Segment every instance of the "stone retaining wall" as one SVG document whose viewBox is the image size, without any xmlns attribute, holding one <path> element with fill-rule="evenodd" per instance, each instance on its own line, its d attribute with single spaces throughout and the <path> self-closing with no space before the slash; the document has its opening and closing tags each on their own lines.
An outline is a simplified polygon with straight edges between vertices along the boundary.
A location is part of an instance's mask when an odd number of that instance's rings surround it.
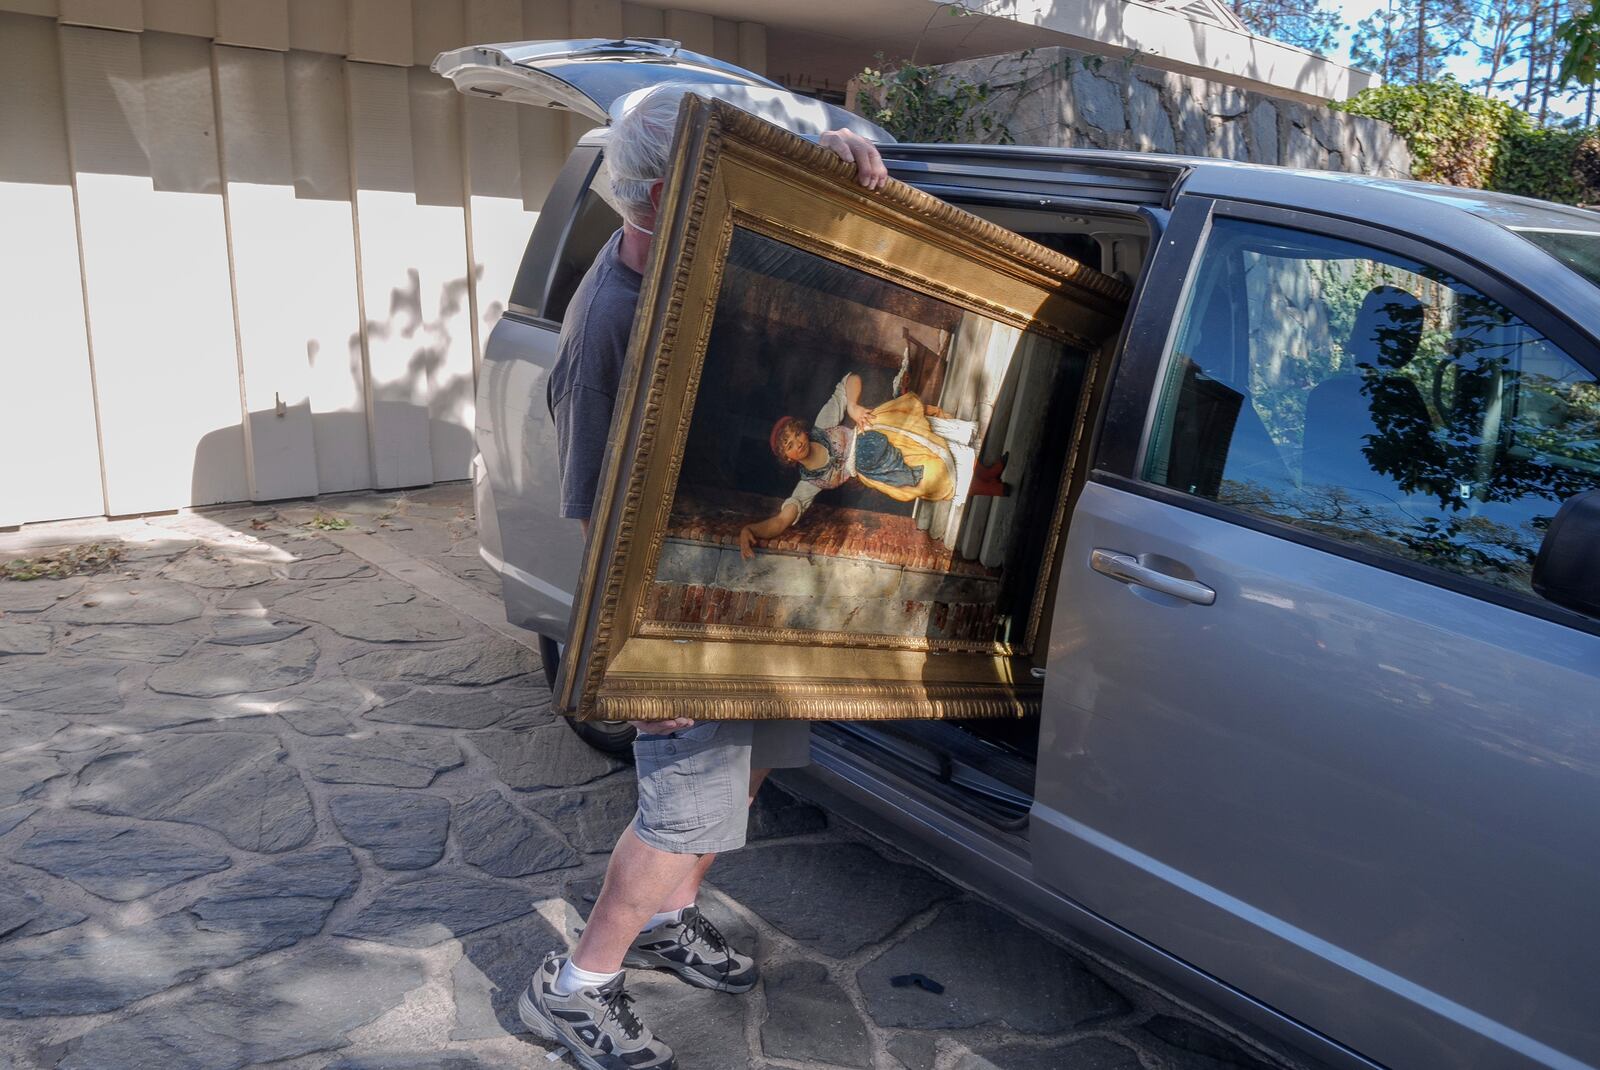
<svg viewBox="0 0 1600 1070">
<path fill-rule="evenodd" d="M 1411 157 L 1404 140 L 1383 122 L 1060 47 L 946 64 L 943 72 L 992 87 L 989 107 L 1018 144 L 1162 152 L 1393 177 L 1410 177 Z"/>
</svg>

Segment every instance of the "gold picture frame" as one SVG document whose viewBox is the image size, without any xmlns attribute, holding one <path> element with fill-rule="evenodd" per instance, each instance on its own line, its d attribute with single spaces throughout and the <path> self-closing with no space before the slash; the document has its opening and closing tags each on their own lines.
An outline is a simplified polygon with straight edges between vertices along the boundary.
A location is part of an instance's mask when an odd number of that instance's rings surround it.
<svg viewBox="0 0 1600 1070">
<path fill-rule="evenodd" d="M 686 97 L 602 471 L 556 695 L 558 707 L 582 719 L 747 718 L 860 719 L 1022 716 L 1038 710 L 1043 619 L 1102 343 L 1120 327 L 1130 292 L 1122 282 L 894 180 L 875 192 L 856 185 L 853 168 L 827 150 L 726 103 Z M 862 437 L 869 426 L 891 436 L 890 405 L 916 411 L 904 419 L 964 423 L 903 385 L 913 349 L 934 336 L 949 350 L 957 333 L 991 324 L 1053 384 L 1066 381 L 1064 354 L 1073 354 L 1075 392 L 1051 385 L 1029 426 L 1056 443 L 1048 449 L 1019 438 L 1029 455 L 1012 470 L 1048 455 L 1028 492 L 1009 508 L 1033 510 L 1012 540 L 1027 542 L 1027 557 L 1001 559 L 1010 572 L 940 550 L 945 543 L 903 535 L 936 515 L 960 541 L 959 494 L 1012 494 L 1000 475 L 962 477 L 941 502 L 887 502 L 898 514 L 835 510 L 835 528 L 870 532 L 866 559 L 812 549 L 763 551 L 772 573 L 800 570 L 820 576 L 814 614 L 803 596 L 757 595 L 670 583 L 660 570 L 669 541 L 671 560 L 745 561 L 727 533 L 683 537 L 685 501 L 699 484 L 680 486 L 686 450 L 713 432 L 709 408 L 696 415 L 703 384 L 708 406 L 728 375 L 703 383 L 707 359 L 760 359 L 712 336 L 737 279 L 755 279 L 737 297 L 760 310 L 790 283 L 739 268 L 738 258 L 785 264 L 790 272 L 873 290 L 906 314 L 871 313 L 905 333 L 905 354 L 890 402 L 866 411 L 861 375 L 843 374 L 834 390 Z M 904 604 L 908 624 L 857 626 L 860 608 L 826 587 L 838 576 L 893 576 L 895 568 L 935 591 L 922 601 L 877 599 L 872 606 Z M 804 473 L 812 456 L 827 457 L 825 433 L 785 429 L 780 419 L 771 432 L 772 458 L 720 457 L 724 465 L 781 465 L 780 436 Z M 977 590 L 996 604 L 962 603 L 959 629 L 938 591 Z M 911 467 L 905 450 L 885 462 L 916 475 L 884 477 L 929 484 L 928 466 Z M 798 489 L 774 516 L 799 516 Z M 843 598 L 845 627 L 823 619 Z M 959 458 L 945 451 L 947 475 L 954 481 Z M 949 329 L 922 326 L 916 315 L 937 318 Z"/>
</svg>

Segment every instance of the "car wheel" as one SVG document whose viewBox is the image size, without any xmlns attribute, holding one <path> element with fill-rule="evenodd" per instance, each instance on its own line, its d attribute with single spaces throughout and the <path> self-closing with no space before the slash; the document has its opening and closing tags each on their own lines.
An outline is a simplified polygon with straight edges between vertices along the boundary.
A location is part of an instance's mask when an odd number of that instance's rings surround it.
<svg viewBox="0 0 1600 1070">
<path fill-rule="evenodd" d="M 574 718 L 566 718 L 567 722 L 580 737 L 591 746 L 610 755 L 627 758 L 632 756 L 632 745 L 636 732 L 630 723 L 619 721 L 581 721 Z M 552 638 L 540 636 L 539 647 L 547 684 L 554 692 L 561 656 L 561 646 Z"/>
</svg>

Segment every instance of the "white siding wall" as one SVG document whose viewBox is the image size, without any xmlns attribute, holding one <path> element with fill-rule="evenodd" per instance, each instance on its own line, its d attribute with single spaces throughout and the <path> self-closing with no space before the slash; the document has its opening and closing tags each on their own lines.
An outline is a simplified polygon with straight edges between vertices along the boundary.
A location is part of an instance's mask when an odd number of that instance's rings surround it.
<svg viewBox="0 0 1600 1070">
<path fill-rule="evenodd" d="M 6 343 L 0 361 L 0 527 L 105 512 L 113 515 L 467 478 L 472 448 L 474 381 L 482 346 L 502 310 L 539 206 L 583 124 L 531 109 L 462 97 L 425 68 L 436 52 L 468 43 L 573 36 L 677 34 L 689 45 L 760 70 L 767 45 L 760 27 L 608 0 L 0 0 L 0 298 Z"/>
</svg>

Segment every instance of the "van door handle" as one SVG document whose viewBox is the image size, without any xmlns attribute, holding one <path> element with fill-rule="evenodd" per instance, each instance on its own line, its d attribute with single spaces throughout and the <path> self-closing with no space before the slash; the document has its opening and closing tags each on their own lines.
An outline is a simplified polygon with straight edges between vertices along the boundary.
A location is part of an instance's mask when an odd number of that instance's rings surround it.
<svg viewBox="0 0 1600 1070">
<path fill-rule="evenodd" d="M 1135 556 L 1111 550 L 1097 548 L 1092 551 L 1090 564 L 1094 570 L 1122 582 L 1138 585 L 1200 605 L 1212 605 L 1215 601 L 1215 590 L 1201 583 L 1169 575 L 1141 563 Z"/>
</svg>

